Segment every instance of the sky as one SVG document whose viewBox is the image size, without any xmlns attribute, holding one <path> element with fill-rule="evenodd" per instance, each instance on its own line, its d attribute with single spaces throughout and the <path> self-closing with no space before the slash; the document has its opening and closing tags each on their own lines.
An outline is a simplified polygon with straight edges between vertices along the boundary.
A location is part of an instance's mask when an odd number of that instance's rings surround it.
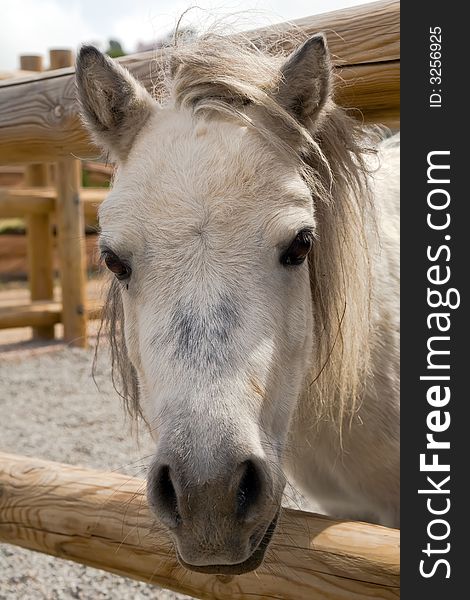
<svg viewBox="0 0 470 600">
<path fill-rule="evenodd" d="M 108 39 L 118 39 L 127 53 L 135 52 L 138 42 L 149 43 L 173 30 L 178 19 L 187 8 L 195 7 L 186 14 L 183 23 L 201 29 L 220 21 L 226 31 L 243 30 L 307 16 L 358 4 L 364 4 L 373 0 L 172 0 L 0 0 L 0 71 L 18 68 L 19 54 L 42 54 L 46 56 L 50 48 L 76 48 L 83 42 L 93 43 L 105 50 Z"/>
</svg>

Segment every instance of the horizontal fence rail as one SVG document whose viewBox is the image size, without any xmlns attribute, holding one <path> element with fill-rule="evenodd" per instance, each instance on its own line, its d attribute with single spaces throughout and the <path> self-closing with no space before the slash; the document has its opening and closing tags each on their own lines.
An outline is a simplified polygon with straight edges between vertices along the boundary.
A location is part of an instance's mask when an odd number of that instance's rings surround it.
<svg viewBox="0 0 470 600">
<path fill-rule="evenodd" d="M 56 213 L 58 192 L 56 188 L 50 187 L 32 187 L 28 188 L 0 188 L 0 219 L 21 217 L 44 216 L 52 220 Z M 52 301 L 52 293 L 50 298 L 43 300 L 34 300 L 26 305 L 0 306 L 0 330 L 4 329 L 26 327 L 41 328 L 52 327 L 58 323 L 64 323 L 64 303 Z M 86 188 L 80 190 L 80 206 L 85 218 L 96 221 L 99 206 L 109 192 L 106 188 Z M 101 319 L 102 308 L 99 302 L 88 299 L 84 304 L 85 314 L 88 319 Z M 73 332 L 67 337 L 67 341 L 76 341 L 81 346 L 85 340 L 83 335 L 79 337 Z M 29 277 L 33 274 L 30 267 Z M 83 294 L 85 294 L 85 285 L 83 285 Z M 32 236 L 29 229 L 28 237 Z M 52 243 L 51 239 L 48 243 Z"/>
<path fill-rule="evenodd" d="M 293 29 L 309 34 L 322 31 L 326 34 L 338 73 L 337 101 L 340 105 L 358 110 L 357 116 L 369 122 L 380 122 L 395 128 L 399 122 L 399 36 L 399 2 L 395 0 L 383 0 L 378 2 L 302 19 L 294 22 L 252 32 L 248 35 L 255 42 L 261 39 L 269 47 L 285 46 L 286 51 L 291 49 L 286 33 Z M 8 164 L 16 162 L 53 161 L 72 155 L 85 159 L 97 154 L 78 118 L 78 109 L 75 97 L 74 68 L 67 68 L 36 75 L 27 79 L 6 80 L 0 83 L 0 164 Z M 171 48 L 122 58 L 122 62 L 150 91 L 160 85 L 160 68 L 171 52 Z"/>
<path fill-rule="evenodd" d="M 56 209 L 57 189 L 50 187 L 42 188 L 0 188 L 0 219 L 22 217 L 33 214 L 44 214 L 53 213 Z M 85 217 L 96 218 L 99 205 L 101 204 L 108 194 L 109 190 L 105 188 L 82 188 L 80 191 L 80 201 L 83 207 Z"/>
<path fill-rule="evenodd" d="M 61 302 L 49 301 L 33 301 L 28 304 L 0 307 L 0 330 L 4 329 L 28 327 L 43 327 L 52 326 L 58 323 L 63 323 L 63 306 Z M 101 318 L 103 309 L 102 304 L 98 301 L 88 299 L 86 306 L 86 312 L 87 318 L 92 320 Z"/>
<path fill-rule="evenodd" d="M 178 564 L 169 537 L 154 521 L 147 508 L 144 481 L 116 473 L 106 473 L 32 458 L 0 453 L 0 540 L 165 587 L 201 598 L 227 600 L 248 598 L 298 600 L 319 598 L 333 600 L 395 599 L 399 597 L 399 531 L 359 522 L 336 521 L 319 515 L 285 509 L 264 563 L 256 572 L 234 577 L 205 575 L 187 571 Z"/>
</svg>

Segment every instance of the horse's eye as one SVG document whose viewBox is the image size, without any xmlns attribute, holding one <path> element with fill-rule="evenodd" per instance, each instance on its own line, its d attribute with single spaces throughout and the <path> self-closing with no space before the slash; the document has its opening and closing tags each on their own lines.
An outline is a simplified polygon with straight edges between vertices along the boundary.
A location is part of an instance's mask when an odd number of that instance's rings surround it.
<svg viewBox="0 0 470 600">
<path fill-rule="evenodd" d="M 129 278 L 131 274 L 131 267 L 121 260 L 117 255 L 110 251 L 106 251 L 103 255 L 104 261 L 108 269 L 115 275 L 118 280 L 125 280 Z"/>
<path fill-rule="evenodd" d="M 280 260 L 281 264 L 287 266 L 294 266 L 302 264 L 307 256 L 311 248 L 313 240 L 313 236 L 312 231 L 308 229 L 304 229 L 299 232 L 286 250 L 282 253 Z"/>
</svg>

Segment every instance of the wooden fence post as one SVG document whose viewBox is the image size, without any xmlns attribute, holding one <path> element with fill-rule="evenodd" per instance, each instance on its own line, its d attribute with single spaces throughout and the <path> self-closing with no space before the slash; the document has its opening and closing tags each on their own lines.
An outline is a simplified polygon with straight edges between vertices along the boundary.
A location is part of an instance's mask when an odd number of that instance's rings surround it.
<svg viewBox="0 0 470 600">
<path fill-rule="evenodd" d="M 73 66 L 73 62 L 74 58 L 73 55 L 73 51 L 69 49 L 49 49 L 49 54 L 50 70 L 53 70 Z"/>
<path fill-rule="evenodd" d="M 32 301 L 53 299 L 53 248 L 51 214 L 36 214 L 26 217 L 27 236 L 28 271 L 30 294 Z M 25 184 L 29 187 L 43 187 L 49 185 L 48 164 L 28 164 L 25 173 Z M 32 71 L 43 71 L 43 65 L 42 56 L 38 55 L 20 56 L 20 65 L 21 69 Z M 54 325 L 33 327 L 33 339 L 54 339 Z"/>
<path fill-rule="evenodd" d="M 44 70 L 43 63 L 43 55 L 20 55 L 20 66 L 21 70 L 40 72 Z"/>
<path fill-rule="evenodd" d="M 58 160 L 56 167 L 57 204 L 56 208 L 58 235 L 58 247 L 60 263 L 60 273 L 62 293 L 62 320 L 64 328 L 64 339 L 75 346 L 86 347 L 87 343 L 86 334 L 87 321 L 86 308 L 86 274 L 84 233 L 84 219 L 83 206 L 80 199 L 81 171 L 81 165 L 78 160 L 71 158 Z"/>
<path fill-rule="evenodd" d="M 81 177 L 81 161 L 71 158 L 60 159 L 56 164 L 55 176 L 57 189 L 57 202 L 56 207 L 61 286 L 62 290 L 62 320 L 64 328 L 64 339 L 72 345 L 85 348 L 87 344 L 86 277 L 85 230 L 83 205 L 80 199 Z M 69 50 L 50 50 L 50 68 L 54 69 L 73 66 L 73 53 Z"/>
</svg>

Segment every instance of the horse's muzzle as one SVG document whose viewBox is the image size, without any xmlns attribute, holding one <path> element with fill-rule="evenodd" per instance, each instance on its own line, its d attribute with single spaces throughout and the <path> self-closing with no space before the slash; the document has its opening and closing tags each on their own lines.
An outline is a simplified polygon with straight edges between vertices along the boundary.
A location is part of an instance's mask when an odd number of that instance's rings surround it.
<svg viewBox="0 0 470 600">
<path fill-rule="evenodd" d="M 280 470 L 274 470 L 268 460 L 252 455 L 234 464 L 225 463 L 223 471 L 211 472 L 210 477 L 201 483 L 195 470 L 175 460 L 154 463 L 148 475 L 147 492 L 150 506 L 160 521 L 167 526 L 175 543 L 179 561 L 185 568 L 199 572 L 232 575 L 255 570 L 261 563 L 276 526 L 285 481 Z"/>
<path fill-rule="evenodd" d="M 275 516 L 269 524 L 261 538 L 255 546 L 253 553 L 243 562 L 232 564 L 223 564 L 205 565 L 201 566 L 190 564 L 184 561 L 176 549 L 176 552 L 178 560 L 182 566 L 191 571 L 216 575 L 239 575 L 250 572 L 257 569 L 263 562 L 265 554 L 276 528 L 280 510 L 279 509 Z"/>
</svg>

